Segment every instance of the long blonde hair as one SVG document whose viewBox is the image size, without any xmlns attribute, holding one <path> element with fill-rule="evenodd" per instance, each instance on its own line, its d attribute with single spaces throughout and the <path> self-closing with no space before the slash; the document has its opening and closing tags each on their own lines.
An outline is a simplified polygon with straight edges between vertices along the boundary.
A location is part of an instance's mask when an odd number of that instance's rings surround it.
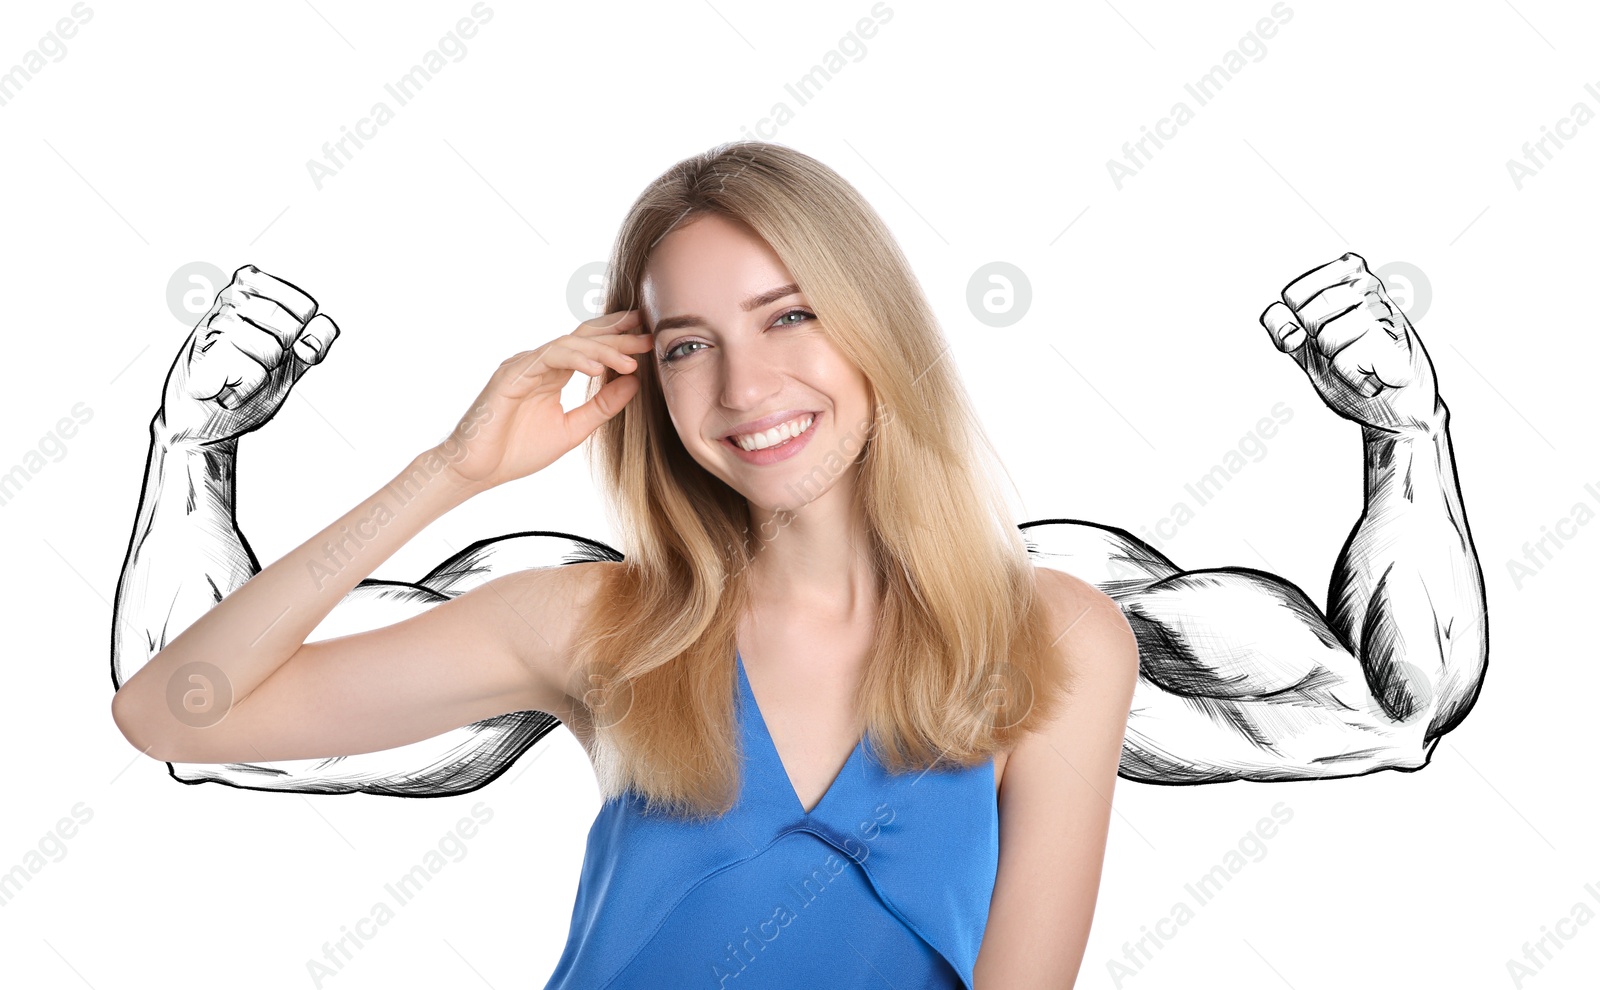
<svg viewBox="0 0 1600 990">
<path fill-rule="evenodd" d="M 935 318 L 903 254 L 874 210 L 846 180 L 813 158 L 779 144 L 742 140 L 718 146 L 672 166 L 642 192 L 621 226 L 611 254 L 603 313 L 640 308 L 639 287 L 651 250 L 666 234 L 704 214 L 719 214 L 752 228 L 781 259 L 817 316 L 816 324 L 868 380 L 874 407 L 854 459 L 836 458 L 840 471 L 860 467 L 858 490 L 870 534 L 866 554 L 883 588 L 873 644 L 858 691 L 874 752 L 892 773 L 937 766 L 970 766 L 1013 744 L 1055 711 L 1070 676 L 1063 664 L 1050 662 L 1052 644 L 1025 544 L 998 485 L 999 463 L 961 385 Z M 688 455 L 671 422 L 652 360 L 639 361 L 640 394 L 589 438 L 588 453 L 622 538 L 623 562 L 609 565 L 572 646 L 576 706 L 589 730 L 603 798 L 633 790 L 653 809 L 698 818 L 720 816 L 737 800 L 740 751 L 736 725 L 735 628 L 750 599 L 747 569 L 771 533 L 752 534 L 747 501 Z M 590 383 L 589 397 L 616 374 L 610 369 Z"/>
</svg>

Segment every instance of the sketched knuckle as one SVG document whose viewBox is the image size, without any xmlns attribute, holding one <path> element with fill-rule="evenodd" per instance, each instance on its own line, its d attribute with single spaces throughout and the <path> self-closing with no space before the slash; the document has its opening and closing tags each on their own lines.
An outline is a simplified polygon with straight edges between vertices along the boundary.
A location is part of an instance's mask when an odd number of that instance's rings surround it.
<svg viewBox="0 0 1600 990">
<path fill-rule="evenodd" d="M 204 336 L 206 340 L 228 333 L 238 326 L 240 322 L 235 310 L 228 307 L 219 307 L 217 311 L 208 318 L 205 324 L 207 332 Z"/>
</svg>

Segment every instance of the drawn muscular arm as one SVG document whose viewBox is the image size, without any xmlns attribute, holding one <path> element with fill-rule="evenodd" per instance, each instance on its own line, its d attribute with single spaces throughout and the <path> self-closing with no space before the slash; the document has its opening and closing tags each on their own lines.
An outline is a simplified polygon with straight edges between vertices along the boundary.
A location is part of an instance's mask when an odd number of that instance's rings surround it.
<svg viewBox="0 0 1600 990">
<path fill-rule="evenodd" d="M 236 521 L 235 484 L 239 436 L 268 422 L 307 365 L 321 361 L 339 331 L 326 317 L 313 317 L 316 302 L 295 287 L 247 265 L 238 272 L 182 347 L 166 382 L 162 407 L 152 421 L 150 451 L 134 529 L 116 593 L 112 637 L 112 682 L 117 688 L 198 617 L 262 569 Z M 543 712 L 516 712 L 470 725 L 397 749 L 328 759 L 242 764 L 168 764 L 172 777 L 186 783 L 214 782 L 249 788 L 314 793 L 362 792 L 402 796 L 441 796 L 474 790 L 497 776 L 559 723 Z M 310 635 L 311 641 L 394 624 L 497 576 L 516 570 L 620 556 L 604 545 L 557 533 L 529 533 L 504 541 L 476 542 L 414 583 L 368 579 L 358 584 Z M 221 329 L 233 340 L 275 320 L 300 326 L 294 349 L 304 360 L 297 365 L 262 351 L 255 354 L 263 380 L 250 382 L 233 367 L 212 371 Z"/>
<path fill-rule="evenodd" d="M 1348 776 L 1384 769 L 1414 770 L 1425 766 L 1438 739 L 1465 718 L 1477 695 L 1487 664 L 1487 624 L 1481 571 L 1468 533 L 1448 432 L 1448 416 L 1419 336 L 1357 255 L 1347 255 L 1300 278 L 1261 317 L 1279 348 L 1295 356 L 1330 409 L 1362 426 L 1365 478 L 1363 511 L 1333 567 L 1326 613 L 1290 582 L 1250 567 L 1185 570 L 1125 532 L 1064 519 L 1027 524 L 1023 529 L 1040 565 L 1061 567 L 1095 584 L 1121 604 L 1140 642 L 1141 664 L 1120 770 L 1123 777 L 1157 783 L 1186 784 L 1242 779 L 1273 781 Z"/>
</svg>

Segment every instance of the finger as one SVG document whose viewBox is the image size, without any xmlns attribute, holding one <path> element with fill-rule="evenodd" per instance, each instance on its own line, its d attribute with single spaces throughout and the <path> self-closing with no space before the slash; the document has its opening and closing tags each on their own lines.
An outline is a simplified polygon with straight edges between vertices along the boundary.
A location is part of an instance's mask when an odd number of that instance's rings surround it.
<svg viewBox="0 0 1600 990">
<path fill-rule="evenodd" d="M 1385 301 L 1376 278 L 1369 275 L 1360 275 L 1351 281 L 1337 284 L 1324 289 L 1295 312 L 1296 318 L 1312 337 L 1318 338 L 1324 353 L 1331 353 L 1327 345 L 1321 342 L 1320 334 L 1325 324 L 1348 313 L 1359 312 L 1373 319 L 1392 318 L 1393 312 Z"/>
<path fill-rule="evenodd" d="M 263 364 L 246 352 L 237 348 L 225 338 L 219 338 L 221 351 L 198 363 L 189 384 L 190 394 L 197 398 L 218 401 L 226 408 L 235 408 L 258 389 L 267 378 L 268 370 Z"/>
<path fill-rule="evenodd" d="M 593 397 L 563 415 L 563 422 L 570 450 L 605 422 L 621 411 L 639 390 L 640 384 L 636 376 L 624 376 L 612 380 L 600 388 Z"/>
<path fill-rule="evenodd" d="M 1365 260 L 1355 253 L 1346 253 L 1339 258 L 1309 271 L 1288 284 L 1281 293 L 1283 301 L 1297 311 L 1319 292 L 1328 287 L 1349 280 L 1367 271 Z"/>
<path fill-rule="evenodd" d="M 646 356 L 646 361 L 654 361 L 655 337 L 646 333 L 624 334 L 596 337 L 586 337 L 585 340 L 591 340 L 604 344 L 617 353 Z"/>
<path fill-rule="evenodd" d="M 637 370 L 638 360 L 631 355 L 624 353 L 610 341 L 621 338 L 601 339 L 570 335 L 554 342 L 549 354 L 576 352 L 578 364 L 577 370 L 586 370 L 589 374 L 603 373 L 604 367 L 614 368 L 622 375 Z"/>
<path fill-rule="evenodd" d="M 315 314 L 317 305 L 314 299 L 297 286 L 262 271 L 253 265 L 245 265 L 234 273 L 234 282 L 252 294 L 272 299 L 291 312 L 300 323 L 307 323 Z"/>
<path fill-rule="evenodd" d="M 1334 373 L 1365 397 L 1370 397 L 1386 387 L 1395 387 L 1408 383 L 1409 371 L 1390 341 L 1380 332 L 1374 332 L 1374 324 L 1367 322 L 1365 332 L 1356 337 L 1351 343 L 1334 355 L 1330 363 Z M 1329 327 L 1354 318 L 1347 316 L 1334 321 Z"/>
<path fill-rule="evenodd" d="M 654 335 L 647 333 L 627 333 L 586 337 L 585 339 L 601 341 L 613 347 L 624 351 L 633 352 L 647 351 L 654 345 Z"/>
<path fill-rule="evenodd" d="M 267 369 L 275 367 L 283 360 L 285 349 L 277 335 L 241 318 L 235 311 L 229 309 L 216 314 L 197 332 L 196 351 L 203 356 L 205 366 L 213 365 L 229 371 L 227 353 L 231 350 L 244 353 Z"/>
<path fill-rule="evenodd" d="M 290 346 L 302 328 L 302 322 L 289 310 L 274 300 L 245 291 L 241 287 L 229 286 L 219 297 L 219 313 L 236 315 L 242 321 L 269 333 L 274 336 L 281 348 Z"/>
<path fill-rule="evenodd" d="M 597 338 L 572 334 L 555 340 L 540 348 L 519 353 L 505 360 L 495 374 L 500 380 L 491 386 L 508 398 L 523 398 L 544 383 L 556 382 L 565 383 L 573 372 L 581 372 L 591 377 L 603 376 L 607 367 L 615 368 L 620 375 L 628 375 L 637 369 L 637 359 L 620 352 L 612 342 L 623 338 Z"/>
<path fill-rule="evenodd" d="M 638 368 L 638 360 L 633 354 L 650 352 L 653 345 L 652 337 L 640 334 L 622 334 L 620 335 L 583 339 L 598 345 L 604 349 L 603 354 L 607 354 L 616 360 L 607 362 L 624 374 Z"/>
<path fill-rule="evenodd" d="M 537 349 L 521 352 L 504 362 L 494 375 L 487 389 L 510 399 L 522 399 L 539 389 L 558 390 L 566 385 L 575 371 L 580 371 L 593 377 L 603 373 L 605 367 L 597 360 L 578 353 L 575 349 L 561 347 L 558 340 Z"/>
<path fill-rule="evenodd" d="M 1294 354 L 1298 357 L 1308 336 L 1297 321 L 1294 312 L 1282 302 L 1274 302 L 1265 309 L 1259 318 L 1260 322 L 1268 332 L 1275 346 L 1282 352 Z"/>
<path fill-rule="evenodd" d="M 293 346 L 293 353 L 302 361 L 309 365 L 315 365 L 323 360 L 340 331 L 336 323 L 324 314 L 319 313 L 310 320 L 301 331 Z"/>
<path fill-rule="evenodd" d="M 573 333 L 580 335 L 589 336 L 624 333 L 634 333 L 643 326 L 642 310 L 634 309 L 609 313 L 583 321 Z"/>
<path fill-rule="evenodd" d="M 529 394 L 551 375 L 550 381 L 558 380 L 564 384 L 570 377 L 570 368 L 564 375 L 544 363 L 544 347 L 517 353 L 503 362 L 492 377 L 486 391 L 497 392 L 509 398 L 519 399 Z"/>
<path fill-rule="evenodd" d="M 1389 323 L 1393 326 L 1409 328 L 1411 324 L 1404 310 L 1392 299 L 1382 281 L 1377 276 L 1373 276 L 1377 298 L 1382 301 L 1383 312 L 1377 312 L 1374 306 L 1374 317 Z"/>
<path fill-rule="evenodd" d="M 1315 346 L 1325 356 L 1334 357 L 1356 342 L 1371 334 L 1380 333 L 1386 328 L 1390 331 L 1391 337 L 1394 332 L 1393 314 L 1381 306 L 1375 308 L 1369 301 L 1363 302 L 1325 322 L 1315 338 Z"/>
</svg>

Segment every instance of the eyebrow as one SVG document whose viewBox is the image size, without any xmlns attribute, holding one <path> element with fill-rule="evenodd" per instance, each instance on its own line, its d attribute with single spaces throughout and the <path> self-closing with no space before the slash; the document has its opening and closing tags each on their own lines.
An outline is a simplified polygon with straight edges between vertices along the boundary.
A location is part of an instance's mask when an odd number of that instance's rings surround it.
<svg viewBox="0 0 1600 990">
<path fill-rule="evenodd" d="M 761 293 L 746 300 L 741 305 L 741 309 L 747 312 L 800 292 L 799 285 L 790 283 Z M 696 315 L 687 315 L 666 317 L 658 321 L 651 332 L 658 335 L 668 330 L 686 327 L 705 326 L 707 321 Z"/>
</svg>

